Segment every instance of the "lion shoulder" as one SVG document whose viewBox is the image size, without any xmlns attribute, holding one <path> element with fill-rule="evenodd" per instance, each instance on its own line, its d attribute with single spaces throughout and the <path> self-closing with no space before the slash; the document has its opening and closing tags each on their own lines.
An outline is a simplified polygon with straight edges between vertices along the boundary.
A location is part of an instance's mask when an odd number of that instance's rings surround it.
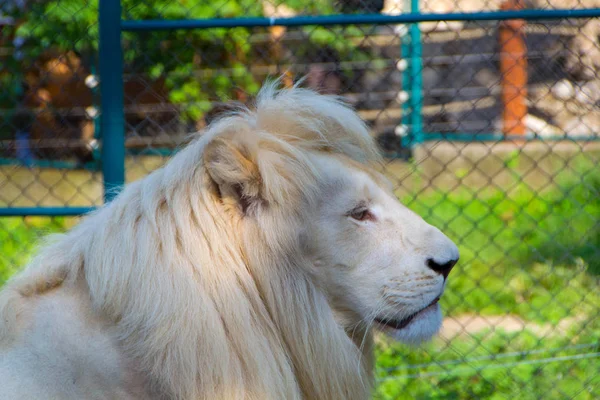
<svg viewBox="0 0 600 400">
<path fill-rule="evenodd" d="M 78 288 L 58 286 L 37 295 L 17 298 L 19 313 L 15 320 L 11 340 L 4 343 L 0 348 L 0 381 L 9 383 L 0 387 L 0 399 L 29 398 L 62 398 L 66 399 L 95 398 L 118 398 L 123 399 L 148 398 L 141 376 L 133 371 L 128 360 L 124 356 L 108 323 L 92 311 L 89 297 Z"/>
</svg>

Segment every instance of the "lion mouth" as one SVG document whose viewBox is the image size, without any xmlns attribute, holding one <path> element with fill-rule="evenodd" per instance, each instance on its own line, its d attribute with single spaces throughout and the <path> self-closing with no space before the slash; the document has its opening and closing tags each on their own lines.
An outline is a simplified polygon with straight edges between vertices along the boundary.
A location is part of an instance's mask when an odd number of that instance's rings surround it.
<svg viewBox="0 0 600 400">
<path fill-rule="evenodd" d="M 405 328 L 407 326 L 418 316 L 436 305 L 440 299 L 440 296 L 438 296 L 428 305 L 420 310 L 412 314 L 405 318 L 400 320 L 375 318 L 375 320 L 378 324 L 382 325 L 398 330 Z"/>
</svg>

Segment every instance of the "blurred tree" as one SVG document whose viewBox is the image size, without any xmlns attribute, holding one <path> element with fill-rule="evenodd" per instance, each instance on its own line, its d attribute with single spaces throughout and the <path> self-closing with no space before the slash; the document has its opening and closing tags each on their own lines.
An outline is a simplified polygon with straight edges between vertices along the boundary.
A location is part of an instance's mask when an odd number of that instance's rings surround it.
<svg viewBox="0 0 600 400">
<path fill-rule="evenodd" d="M 208 30 L 159 31 L 123 34 L 124 61 L 126 74 L 145 74 L 150 81 L 165 80 L 171 102 L 184 105 L 190 119 L 197 119 L 210 108 L 209 96 L 230 97 L 234 87 L 253 92 L 258 88 L 243 62 L 249 50 L 249 32 L 243 29 L 223 30 Z M 25 38 L 23 65 L 33 65 L 43 53 L 52 48 L 62 52 L 74 51 L 88 67 L 94 63 L 98 48 L 98 0 L 52 0 L 48 1 L 28 1 L 26 16 L 20 15 L 22 23 L 15 27 L 17 36 Z M 134 0 L 122 0 L 123 18 L 139 20 L 154 19 L 185 19 L 260 15 L 260 4 L 253 0 L 210 0 L 201 2 L 186 0 L 149 0 L 142 2 Z M 231 76 L 200 81 L 193 72 L 203 67 L 228 69 Z M 14 18 L 17 11 L 13 8 L 7 13 Z"/>
<path fill-rule="evenodd" d="M 168 91 L 168 100 L 172 103 L 182 105 L 183 119 L 198 121 L 211 107 L 211 100 L 242 99 L 244 93 L 255 93 L 259 86 L 249 69 L 254 62 L 249 28 L 226 29 L 125 32 L 123 36 L 123 46 L 126 76 L 142 75 L 148 84 L 147 92 L 153 93 L 152 85 L 157 82 Z M 4 2 L 0 13 L 19 22 L 6 28 L 6 35 L 20 38 L 23 42 L 20 60 L 13 59 L 3 67 L 5 82 L 0 82 L 2 94 L 6 85 L 16 88 L 14 80 L 18 72 L 32 67 L 37 68 L 40 57 L 50 50 L 63 54 L 73 52 L 82 60 L 82 64 L 88 72 L 97 64 L 98 38 L 98 0 L 6 0 L 21 3 L 22 7 L 7 6 Z M 122 0 L 122 18 L 130 20 L 231 18 L 263 15 L 263 2 L 255 0 L 148 0 L 141 2 L 137 0 Z M 354 49 L 350 42 L 341 38 L 342 28 L 307 27 L 303 30 L 308 33 L 309 41 L 317 47 L 327 46 L 337 53 L 353 54 Z M 339 12 L 339 5 L 336 0 L 289 0 L 284 3 L 298 14 L 328 14 Z M 311 50 L 295 49 L 294 54 L 301 55 Z M 134 97 L 130 102 L 137 103 Z"/>
</svg>

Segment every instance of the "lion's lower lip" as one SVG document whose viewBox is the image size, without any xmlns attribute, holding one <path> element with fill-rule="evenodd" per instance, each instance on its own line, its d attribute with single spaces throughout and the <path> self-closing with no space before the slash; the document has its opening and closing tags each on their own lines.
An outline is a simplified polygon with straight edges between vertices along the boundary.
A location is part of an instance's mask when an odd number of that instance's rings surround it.
<svg viewBox="0 0 600 400">
<path fill-rule="evenodd" d="M 397 330 L 402 329 L 409 325 L 412 321 L 417 316 L 424 311 L 437 304 L 440 299 L 439 295 L 428 305 L 422 309 L 416 312 L 401 320 L 385 319 L 375 318 L 375 321 L 380 324 Z"/>
</svg>

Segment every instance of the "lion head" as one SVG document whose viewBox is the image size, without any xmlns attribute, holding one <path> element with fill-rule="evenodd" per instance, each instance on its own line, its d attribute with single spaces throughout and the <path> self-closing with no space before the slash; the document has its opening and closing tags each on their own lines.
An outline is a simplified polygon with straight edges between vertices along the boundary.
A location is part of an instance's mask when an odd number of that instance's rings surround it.
<svg viewBox="0 0 600 400">
<path fill-rule="evenodd" d="M 256 113 L 225 119 L 216 136 L 207 145 L 204 160 L 208 173 L 217 186 L 220 199 L 231 206 L 230 213 L 254 231 L 247 244 L 246 253 L 253 253 L 257 238 L 263 237 L 265 243 L 277 243 L 277 247 L 284 247 L 283 254 L 294 254 L 299 265 L 327 297 L 337 323 L 349 332 L 362 324 L 378 328 L 398 339 L 413 343 L 429 339 L 440 330 L 442 319 L 438 301 L 444 290 L 448 275 L 460 256 L 456 245 L 441 232 L 399 202 L 388 179 L 376 170 L 377 152 L 365 126 L 354 113 L 332 98 L 321 97 L 300 89 L 277 93 L 267 86 L 260 97 Z M 249 122 L 231 124 L 237 117 Z"/>
<path fill-rule="evenodd" d="M 361 323 L 371 324 L 398 339 L 413 343 L 429 339 L 440 330 L 442 319 L 438 301 L 444 290 L 449 272 L 459 259 L 458 248 L 444 234 L 400 203 L 392 191 L 386 178 L 369 168 L 357 166 L 342 159 L 320 157 L 318 161 L 323 172 L 323 191 L 316 206 L 306 214 L 313 216 L 311 222 L 302 227 L 302 246 L 310 263 L 311 269 L 326 291 L 337 317 L 337 321 L 348 329 Z"/>
</svg>

